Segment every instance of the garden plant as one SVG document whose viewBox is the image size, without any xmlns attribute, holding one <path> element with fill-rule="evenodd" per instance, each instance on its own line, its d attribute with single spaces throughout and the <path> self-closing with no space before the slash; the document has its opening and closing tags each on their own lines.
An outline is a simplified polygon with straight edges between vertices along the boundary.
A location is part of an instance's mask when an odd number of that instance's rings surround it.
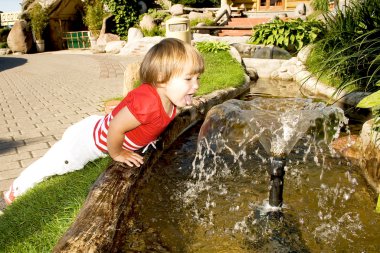
<svg viewBox="0 0 380 253">
<path fill-rule="evenodd" d="M 322 37 L 325 31 L 325 27 L 321 21 L 315 20 L 304 21 L 299 18 L 297 19 L 282 20 L 282 19 L 277 18 L 271 22 L 254 26 L 252 35 L 249 40 L 250 43 L 255 44 L 274 45 L 284 49 L 291 53 L 295 53 L 308 44 L 312 43 L 316 41 Z"/>
<path fill-rule="evenodd" d="M 36 3 L 32 8 L 30 12 L 30 17 L 32 30 L 37 41 L 38 40 L 42 40 L 42 35 L 44 30 L 48 24 L 48 20 L 49 18 L 47 13 L 45 9 L 38 3 Z"/>
<path fill-rule="evenodd" d="M 312 51 L 307 63 L 309 70 L 328 84 L 336 87 L 338 92 L 343 91 L 368 91 L 373 93 L 358 104 L 358 107 L 369 108 L 373 108 L 377 116 L 380 104 L 380 94 L 379 90 L 380 80 L 380 2 L 376 0 L 357 0 L 350 3 L 344 10 L 338 9 L 334 12 L 326 13 L 325 16 L 327 31 L 322 39 L 315 43 Z"/>
<path fill-rule="evenodd" d="M 109 10 L 114 16 L 116 27 L 114 33 L 118 34 L 122 39 L 126 39 L 128 34 L 128 29 L 134 26 L 138 22 L 139 14 L 139 6 L 137 0 L 102 0 L 103 3 L 105 3 Z"/>
<path fill-rule="evenodd" d="M 83 19 L 84 23 L 88 28 L 91 32 L 92 36 L 97 37 L 99 36 L 100 31 L 101 27 L 102 29 L 103 19 L 107 14 L 104 10 L 102 1 L 101 0 L 97 0 L 91 1 L 92 0 L 88 0 L 84 2 L 85 14 L 84 18 Z"/>
</svg>

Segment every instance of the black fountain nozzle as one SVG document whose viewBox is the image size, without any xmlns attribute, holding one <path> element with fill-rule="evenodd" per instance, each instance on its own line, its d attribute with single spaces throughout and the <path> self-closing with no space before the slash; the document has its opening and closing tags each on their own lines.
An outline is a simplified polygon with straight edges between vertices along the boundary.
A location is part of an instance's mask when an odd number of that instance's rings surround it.
<svg viewBox="0 0 380 253">
<path fill-rule="evenodd" d="M 283 188 L 285 171 L 284 169 L 286 162 L 286 158 L 282 157 L 272 157 L 270 160 L 271 163 L 269 169 L 268 167 L 268 172 L 270 175 L 271 185 L 269 197 L 269 202 L 270 206 L 277 207 L 282 207 L 283 201 Z"/>
</svg>

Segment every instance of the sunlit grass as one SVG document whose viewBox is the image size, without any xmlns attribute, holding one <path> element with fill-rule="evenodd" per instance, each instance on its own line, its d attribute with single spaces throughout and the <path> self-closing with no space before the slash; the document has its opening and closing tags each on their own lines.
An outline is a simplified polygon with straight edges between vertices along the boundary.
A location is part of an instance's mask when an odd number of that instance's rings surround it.
<svg viewBox="0 0 380 253">
<path fill-rule="evenodd" d="M 17 200 L 4 210 L 4 214 L 0 216 L 0 252 L 15 252 L 19 253 L 24 252 L 50 252 L 58 240 L 68 228 L 75 218 L 81 207 L 92 185 L 108 165 L 110 161 L 109 157 L 89 163 L 81 170 L 60 176 L 54 176 L 39 184 Z"/>
<path fill-rule="evenodd" d="M 206 53 L 202 53 L 204 57 L 205 61 L 205 71 L 200 80 L 201 85 L 196 95 L 202 95 L 207 94 L 215 90 L 224 89 L 230 87 L 236 87 L 241 85 L 245 82 L 244 75 L 244 70 L 241 64 L 236 61 L 229 53 L 228 51 L 219 51 L 221 52 L 214 53 L 210 52 Z"/>
</svg>

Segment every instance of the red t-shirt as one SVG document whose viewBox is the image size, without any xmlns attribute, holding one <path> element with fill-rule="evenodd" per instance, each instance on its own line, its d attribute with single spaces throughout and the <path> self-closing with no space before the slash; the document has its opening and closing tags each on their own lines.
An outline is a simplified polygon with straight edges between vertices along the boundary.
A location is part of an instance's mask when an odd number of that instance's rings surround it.
<svg viewBox="0 0 380 253">
<path fill-rule="evenodd" d="M 163 106 L 156 88 L 148 84 L 142 84 L 137 88 L 128 93 L 126 97 L 121 101 L 115 109 L 97 122 L 94 129 L 94 140 L 97 147 L 103 152 L 107 152 L 107 135 L 110 121 L 116 116 L 119 111 L 125 107 L 127 107 L 134 116 L 141 124 L 141 125 L 130 131 L 126 132 L 123 144 L 123 148 L 130 150 L 138 150 L 155 141 L 168 125 L 174 118 L 176 114 L 176 110 L 175 105 L 170 117 L 168 116 Z"/>
</svg>

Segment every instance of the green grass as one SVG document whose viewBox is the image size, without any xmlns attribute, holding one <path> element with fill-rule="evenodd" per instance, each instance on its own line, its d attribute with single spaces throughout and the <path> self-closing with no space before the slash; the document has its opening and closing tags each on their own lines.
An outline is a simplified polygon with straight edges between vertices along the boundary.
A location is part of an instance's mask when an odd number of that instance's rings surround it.
<svg viewBox="0 0 380 253">
<path fill-rule="evenodd" d="M 318 51 L 318 49 L 314 49 L 310 54 L 307 60 L 306 65 L 308 66 L 308 70 L 316 76 L 319 80 L 320 81 L 325 84 L 335 88 L 339 88 L 340 84 L 343 82 L 336 74 L 336 72 L 331 69 L 326 68 L 322 70 L 320 69 L 321 63 L 321 62 L 328 57 L 322 52 Z M 354 91 L 358 89 L 357 85 L 353 83 L 352 85 L 347 86 L 343 89 L 345 92 L 349 92 Z"/>
<path fill-rule="evenodd" d="M 54 176 L 39 184 L 35 187 L 19 198 L 11 205 L 4 210 L 4 214 L 0 216 L 0 252 L 28 253 L 33 252 L 39 253 L 50 252 L 60 238 L 69 227 L 74 220 L 84 202 L 87 195 L 92 185 L 99 176 L 108 166 L 111 158 L 104 158 L 89 163 L 81 170 L 60 176 Z M 217 53 L 205 53 L 205 57 L 206 69 L 200 80 L 201 84 L 198 95 L 206 94 L 215 90 L 240 85 L 244 83 L 244 71 L 241 65 L 230 56 L 228 52 L 219 52 Z"/>
<path fill-rule="evenodd" d="M 26 252 L 50 252 L 58 240 L 71 224 L 81 207 L 92 185 L 95 181 L 108 165 L 111 160 L 108 158 L 103 158 L 87 164 L 84 169 L 60 176 L 54 176 L 39 184 L 17 200 L 4 210 L 4 214 L 0 216 L 0 252 L 13 252 L 17 253 Z"/>
<path fill-rule="evenodd" d="M 205 71 L 202 75 L 200 81 L 200 87 L 198 91 L 197 90 L 197 95 L 202 95 L 207 94 L 215 90 L 228 88 L 229 87 L 236 87 L 241 85 L 245 82 L 244 75 L 244 70 L 240 63 L 239 63 L 233 58 L 231 56 L 228 51 L 219 51 L 221 52 L 214 53 L 210 52 L 206 53 L 202 53 L 204 57 L 205 61 Z"/>
</svg>

